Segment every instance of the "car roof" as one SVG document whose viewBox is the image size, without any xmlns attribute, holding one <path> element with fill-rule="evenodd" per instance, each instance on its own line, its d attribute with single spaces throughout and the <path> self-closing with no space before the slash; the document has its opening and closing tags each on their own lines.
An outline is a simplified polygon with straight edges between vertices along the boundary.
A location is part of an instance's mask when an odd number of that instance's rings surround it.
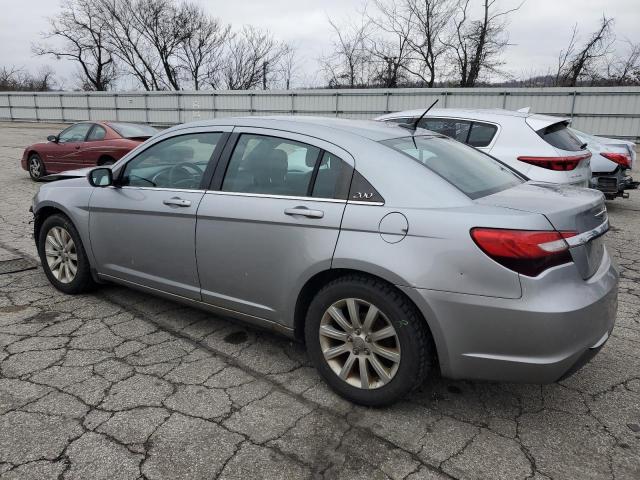
<svg viewBox="0 0 640 480">
<path fill-rule="evenodd" d="M 396 125 L 370 120 L 359 120 L 311 116 L 252 116 L 248 117 L 228 117 L 219 119 L 186 123 L 172 128 L 177 129 L 188 127 L 202 127 L 226 125 L 276 129 L 306 134 L 316 133 L 323 136 L 356 136 L 376 141 L 401 137 L 410 136 L 412 132 Z M 420 129 L 423 134 L 434 134 L 428 131 Z"/>
<path fill-rule="evenodd" d="M 533 120 L 538 120 L 544 123 L 556 123 L 561 121 L 570 120 L 566 117 L 558 117 L 533 113 L 500 109 L 480 109 L 436 108 L 429 110 L 427 117 L 441 116 L 476 120 L 482 120 L 496 123 L 500 123 L 510 118 L 519 118 Z M 415 109 L 387 114 L 376 118 L 376 120 L 385 120 L 402 117 L 417 117 L 424 113 L 425 109 Z"/>
</svg>

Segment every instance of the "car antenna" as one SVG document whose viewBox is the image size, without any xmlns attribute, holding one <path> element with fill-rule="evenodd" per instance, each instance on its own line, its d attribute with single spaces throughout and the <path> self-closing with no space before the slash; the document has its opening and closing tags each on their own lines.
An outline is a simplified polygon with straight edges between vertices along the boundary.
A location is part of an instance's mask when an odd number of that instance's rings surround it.
<svg viewBox="0 0 640 480">
<path fill-rule="evenodd" d="M 438 103 L 439 99 L 436 99 L 416 120 L 411 123 L 398 124 L 400 125 L 398 126 L 412 130 L 415 132 L 419 123 L 430 110 Z"/>
</svg>

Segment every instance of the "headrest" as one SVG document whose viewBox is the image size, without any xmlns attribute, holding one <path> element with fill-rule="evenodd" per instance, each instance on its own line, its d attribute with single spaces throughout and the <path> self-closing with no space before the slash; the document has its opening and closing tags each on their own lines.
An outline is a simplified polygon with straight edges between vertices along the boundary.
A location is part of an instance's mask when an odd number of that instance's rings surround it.
<svg viewBox="0 0 640 480">
<path fill-rule="evenodd" d="M 307 167 L 312 168 L 314 167 L 319 153 L 317 149 L 313 148 L 307 148 L 306 154 L 305 161 Z"/>
<path fill-rule="evenodd" d="M 255 177 L 257 184 L 280 184 L 284 183 L 288 168 L 288 156 L 283 150 L 275 149 L 269 152 L 261 161 L 256 161 Z"/>
</svg>

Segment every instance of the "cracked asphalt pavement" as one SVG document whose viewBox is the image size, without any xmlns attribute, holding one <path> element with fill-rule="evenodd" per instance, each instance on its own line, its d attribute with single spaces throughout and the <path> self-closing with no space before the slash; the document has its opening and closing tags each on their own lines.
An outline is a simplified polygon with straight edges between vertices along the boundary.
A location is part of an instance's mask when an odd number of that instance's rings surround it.
<svg viewBox="0 0 640 480">
<path fill-rule="evenodd" d="M 612 337 L 594 360 L 574 376 L 556 384 L 542 386 L 454 381 L 436 378 L 393 407 L 378 410 L 354 406 L 330 392 L 311 366 L 302 346 L 283 338 L 122 287 L 105 285 L 92 294 L 72 297 L 52 289 L 40 267 L 0 275 L 0 479 L 100 478 L 381 479 L 640 479 L 640 191 L 608 203 L 612 228 L 606 239 L 610 250 L 622 269 L 618 318 Z M 0 260 L 36 258 L 28 209 L 38 187 L 18 165 L 23 147 L 60 130 L 57 126 L 0 123 Z"/>
</svg>

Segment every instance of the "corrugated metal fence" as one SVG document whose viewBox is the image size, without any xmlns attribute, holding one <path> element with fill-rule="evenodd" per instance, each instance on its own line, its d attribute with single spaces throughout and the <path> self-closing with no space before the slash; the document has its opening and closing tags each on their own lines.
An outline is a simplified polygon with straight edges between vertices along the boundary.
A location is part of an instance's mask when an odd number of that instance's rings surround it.
<svg viewBox="0 0 640 480">
<path fill-rule="evenodd" d="M 350 118 L 371 118 L 385 113 L 428 106 L 436 99 L 441 99 L 437 107 L 478 108 L 503 108 L 513 110 L 529 106 L 532 112 L 571 117 L 576 128 L 595 134 L 636 139 L 640 138 L 640 87 L 586 87 L 582 88 L 517 88 L 507 89 L 485 88 L 463 89 L 390 89 L 321 90 L 261 91 L 147 92 L 117 93 L 52 92 L 45 93 L 0 92 L 0 120 L 56 122 L 70 122 L 86 120 L 105 120 L 143 122 L 160 125 L 168 125 L 198 120 L 234 116 L 284 114 L 334 116 Z"/>
</svg>

